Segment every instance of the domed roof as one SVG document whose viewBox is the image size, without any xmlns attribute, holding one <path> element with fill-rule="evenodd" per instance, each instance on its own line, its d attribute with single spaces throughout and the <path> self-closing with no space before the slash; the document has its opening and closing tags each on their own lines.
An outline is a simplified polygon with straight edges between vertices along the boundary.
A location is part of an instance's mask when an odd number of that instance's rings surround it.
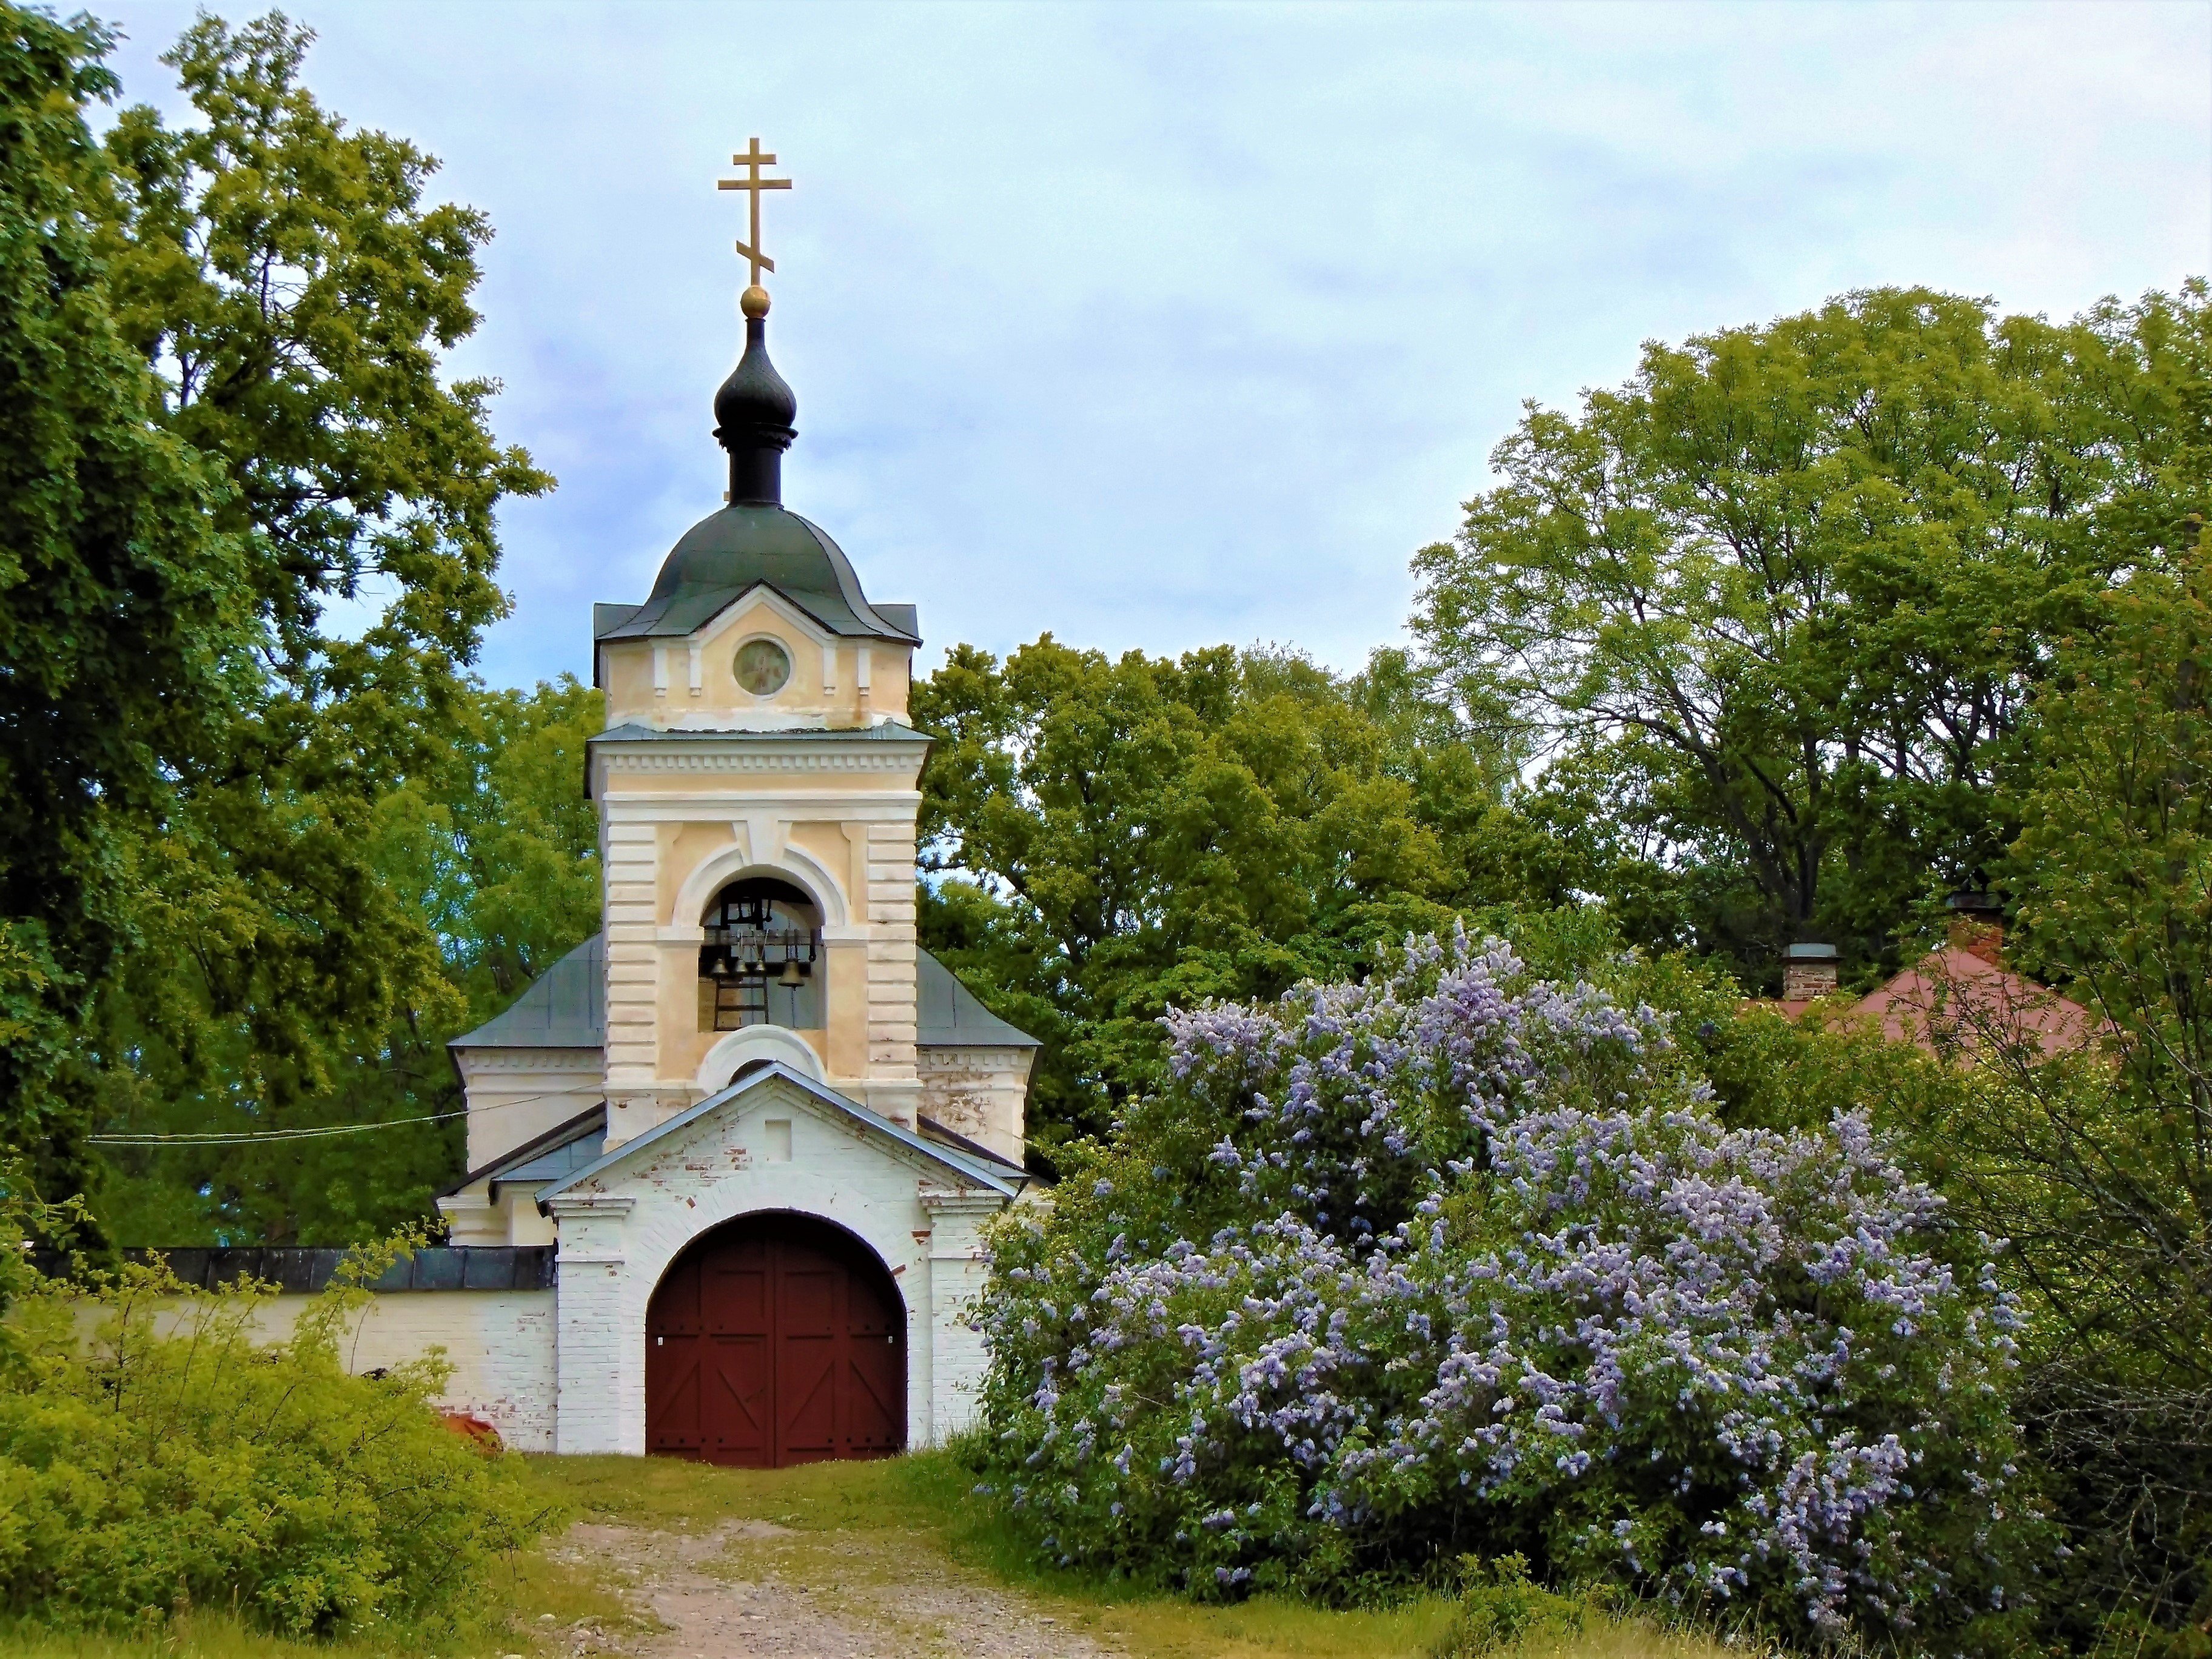
<svg viewBox="0 0 2212 1659">
<path fill-rule="evenodd" d="M 769 296 L 755 287 L 743 296 L 747 341 L 741 360 L 715 395 L 716 439 L 730 456 L 729 504 L 688 530 L 665 560 L 647 602 L 640 606 L 601 605 L 595 608 L 595 636 L 601 641 L 688 635 L 756 586 L 767 585 L 833 635 L 920 644 L 912 605 L 871 606 L 846 556 L 823 531 L 781 506 L 781 459 L 795 435 L 796 397 L 769 360 L 764 332 Z"/>
<path fill-rule="evenodd" d="M 708 516 L 687 532 L 667 556 L 648 600 L 617 621 L 604 611 L 600 639 L 681 636 L 691 633 L 757 585 L 768 585 L 834 635 L 918 644 L 910 606 L 872 606 L 847 556 L 821 528 L 777 504 L 739 501 Z"/>
</svg>

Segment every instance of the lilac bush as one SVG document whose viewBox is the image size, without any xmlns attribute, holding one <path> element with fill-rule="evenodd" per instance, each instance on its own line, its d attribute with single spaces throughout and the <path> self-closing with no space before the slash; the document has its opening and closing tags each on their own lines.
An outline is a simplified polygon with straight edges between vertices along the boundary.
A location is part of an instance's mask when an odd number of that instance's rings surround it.
<svg viewBox="0 0 2212 1659">
<path fill-rule="evenodd" d="M 1917 1641 L 2004 1623 L 2024 1598 L 2013 1437 L 2002 1395 L 2018 1316 L 1986 1264 L 1990 1242 L 1955 1239 L 1930 1192 L 1905 1180 L 1856 1115 L 1814 1133 L 1727 1128 L 1659 1012 L 1590 983 L 1541 981 L 1504 945 L 1417 941 L 1400 967 L 1361 986 L 1301 987 L 1273 1006 L 1212 1006 L 1172 1018 L 1172 1083 L 1137 1106 L 1049 1206 L 1002 1227 L 980 1317 L 994 1360 L 986 1396 L 988 1482 L 1023 1513 L 1051 1556 L 1221 1596 L 1277 1587 L 1339 1595 L 1436 1571 L 1462 1554 L 1524 1553 L 1555 1582 L 1601 1580 L 1823 1640 L 1851 1631 Z"/>
</svg>

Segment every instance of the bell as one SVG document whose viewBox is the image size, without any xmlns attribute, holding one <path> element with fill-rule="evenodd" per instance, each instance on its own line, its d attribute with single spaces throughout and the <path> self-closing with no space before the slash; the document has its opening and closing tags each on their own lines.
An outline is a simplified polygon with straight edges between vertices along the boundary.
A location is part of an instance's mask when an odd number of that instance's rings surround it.
<svg viewBox="0 0 2212 1659">
<path fill-rule="evenodd" d="M 805 979 L 796 959 L 787 959 L 778 982 L 784 987 L 795 988 L 804 984 Z"/>
</svg>

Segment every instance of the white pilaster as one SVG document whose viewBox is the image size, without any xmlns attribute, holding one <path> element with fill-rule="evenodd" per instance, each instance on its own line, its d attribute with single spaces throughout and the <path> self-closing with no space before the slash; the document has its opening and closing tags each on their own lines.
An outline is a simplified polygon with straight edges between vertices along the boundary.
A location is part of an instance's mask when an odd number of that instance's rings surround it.
<svg viewBox="0 0 2212 1659">
<path fill-rule="evenodd" d="M 988 1365 L 988 1353 L 981 1334 L 973 1328 L 971 1305 L 982 1289 L 988 1272 L 983 1258 L 981 1229 L 989 1218 L 1004 1210 L 1004 1201 L 994 1195 L 925 1187 L 919 1201 L 929 1217 L 931 1360 L 929 1444 L 941 1444 L 974 1422 Z"/>
</svg>

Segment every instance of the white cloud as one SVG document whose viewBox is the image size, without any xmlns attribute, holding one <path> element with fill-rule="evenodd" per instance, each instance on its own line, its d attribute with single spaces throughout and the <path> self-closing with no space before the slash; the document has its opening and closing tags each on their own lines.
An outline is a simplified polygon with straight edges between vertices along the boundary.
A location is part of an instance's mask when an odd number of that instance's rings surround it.
<svg viewBox="0 0 2212 1659">
<path fill-rule="evenodd" d="M 562 476 L 562 490 L 504 519 L 516 613 L 489 641 L 486 672 L 504 681 L 586 669 L 589 600 L 641 597 L 664 551 L 722 488 L 707 406 L 735 350 L 740 199 L 712 190 L 725 158 L 757 132 L 799 185 L 769 206 L 775 356 L 802 406 L 786 498 L 838 536 L 876 597 L 919 602 L 930 639 L 1007 647 L 1048 629 L 1070 641 L 1167 652 L 1222 640 L 1280 639 L 1346 667 L 1401 630 L 1413 549 L 1449 531 L 1525 396 L 1558 404 L 1631 372 L 1638 342 L 1765 319 L 1856 285 L 1923 282 L 2058 315 L 2212 270 L 2212 6 L 2188 4 L 1408 7 L 337 5 L 295 5 L 319 32 L 309 84 L 349 119 L 403 133 L 446 161 L 441 187 L 493 216 L 481 332 L 461 363 L 504 380 L 497 425 Z M 122 70 L 137 97 L 164 85 L 153 57 L 190 17 L 187 6 L 127 4 Z"/>
</svg>

